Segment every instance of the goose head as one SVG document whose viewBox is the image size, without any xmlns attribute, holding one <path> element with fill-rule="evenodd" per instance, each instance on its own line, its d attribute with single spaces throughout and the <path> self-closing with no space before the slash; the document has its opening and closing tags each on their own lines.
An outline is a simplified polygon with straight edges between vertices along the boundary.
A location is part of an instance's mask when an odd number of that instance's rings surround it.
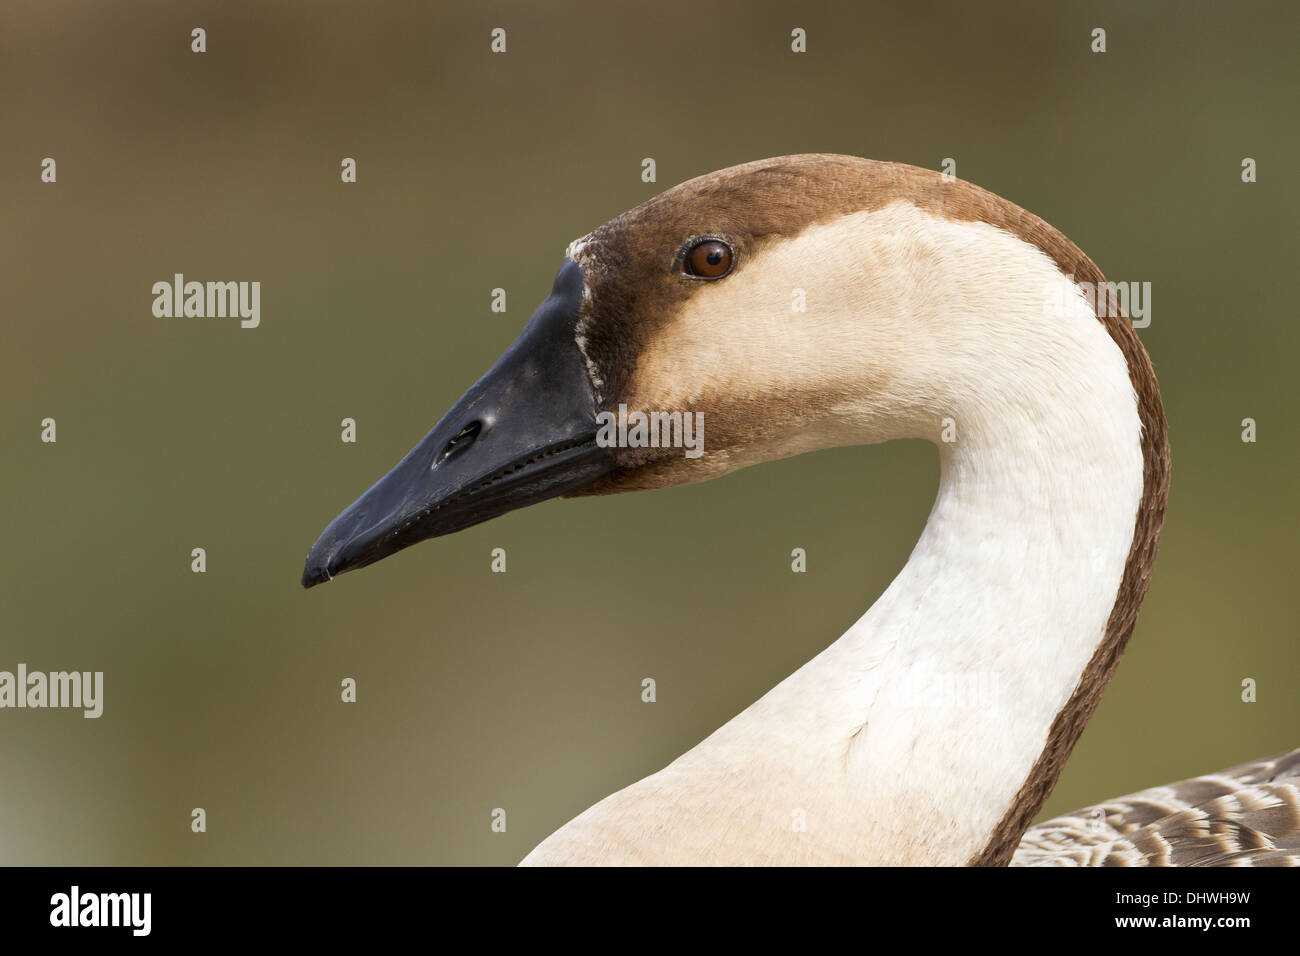
<svg viewBox="0 0 1300 956">
<path fill-rule="evenodd" d="M 1071 361 L 1078 332 L 1063 324 L 1043 343 L 1045 276 L 1094 269 L 1076 248 L 1039 219 L 979 188 L 915 167 L 821 154 L 781 157 L 726 169 L 677 185 L 570 244 L 550 293 L 509 349 L 401 462 L 330 523 L 310 551 L 302 579 L 307 588 L 426 539 L 446 534 L 548 498 L 654 488 L 710 479 L 755 463 L 831 446 L 924 436 L 938 442 L 945 420 L 973 430 L 1025 425 L 998 410 L 1037 408 L 1053 373 L 1088 377 L 1085 371 L 1048 367 Z M 613 422 L 636 421 L 636 413 L 662 416 L 663 441 L 611 440 Z M 671 430 L 682 421 L 696 425 L 693 453 Z M 1094 387 L 1132 392 L 1129 380 L 1100 376 Z"/>
<path fill-rule="evenodd" d="M 803 155 L 766 160 L 716 172 L 672 188 L 570 244 L 551 293 L 507 352 L 399 464 L 328 526 L 309 554 L 302 582 L 308 587 L 406 547 L 548 498 L 654 488 L 710 479 L 758 462 L 828 447 L 910 437 L 929 439 L 939 449 L 940 481 L 931 515 L 905 568 L 848 632 L 750 707 L 666 768 L 601 801 L 540 844 L 528 861 L 1004 863 L 1047 796 L 1127 643 L 1149 580 L 1167 499 L 1168 449 L 1160 397 L 1148 357 L 1126 317 L 1097 294 L 1106 279 L 1073 243 L 1033 214 L 973 185 L 913 167 L 833 155 Z M 974 678 L 995 689 L 977 706 L 946 690 Z M 790 836 L 792 807 L 812 821 L 805 838 Z"/>
</svg>

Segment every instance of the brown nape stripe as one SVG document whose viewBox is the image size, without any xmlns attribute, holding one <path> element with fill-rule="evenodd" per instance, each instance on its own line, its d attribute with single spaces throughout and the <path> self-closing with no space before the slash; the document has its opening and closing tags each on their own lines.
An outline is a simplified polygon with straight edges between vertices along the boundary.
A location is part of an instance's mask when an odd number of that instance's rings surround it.
<svg viewBox="0 0 1300 956">
<path fill-rule="evenodd" d="M 1162 401 L 1151 361 L 1123 309 L 1107 310 L 1107 295 L 1096 296 L 1098 317 L 1125 357 L 1136 396 L 1141 424 L 1144 485 L 1131 545 L 1119 590 L 1103 638 L 1071 696 L 1054 721 L 1043 750 L 1013 802 L 995 828 L 983 850 L 970 861 L 971 866 L 1000 866 L 1008 864 L 1021 838 L 1051 792 L 1068 757 L 1099 702 L 1102 691 L 1113 674 L 1130 637 L 1151 578 L 1168 499 L 1170 478 L 1170 450 Z M 965 184 L 972 195 L 971 207 L 980 209 L 983 220 L 1009 231 L 1037 246 L 1057 263 L 1063 272 L 1100 289 L 1106 280 L 1096 265 L 1059 231 L 1019 207 L 979 188 Z M 949 204 L 943 211 L 953 218 L 969 218 Z"/>
<path fill-rule="evenodd" d="M 1144 486 L 1121 584 L 1103 637 L 1073 693 L 1052 724 L 1043 751 L 983 849 L 968 862 L 976 866 L 1007 866 L 1023 835 L 1050 794 L 1067 759 L 1098 704 L 1103 689 L 1112 676 L 1131 635 L 1151 578 L 1167 504 L 1170 478 L 1170 453 L 1163 405 L 1151 361 L 1126 315 L 1103 295 L 1097 295 L 1097 315 L 1124 356 L 1136 397 L 1141 425 Z M 863 191 L 848 188 L 844 199 L 867 198 L 858 208 L 877 208 L 902 198 L 927 211 L 956 221 L 982 221 L 1008 231 L 1045 252 L 1065 274 L 1099 289 L 1106 280 L 1096 265 L 1059 230 L 1011 202 L 968 182 L 944 179 L 939 173 L 901 164 L 879 163 L 847 157 L 790 157 L 798 163 L 822 161 L 846 174 L 854 167 L 865 180 Z"/>
<path fill-rule="evenodd" d="M 1104 295 L 1097 295 L 1097 316 L 1124 355 L 1136 397 L 1141 425 L 1144 486 L 1121 584 L 1103 637 L 1073 693 L 1052 724 L 1043 751 L 983 849 L 968 862 L 976 866 L 1007 866 L 1023 835 L 1050 794 L 1067 759 L 1098 704 L 1102 692 L 1114 672 L 1131 635 L 1151 578 L 1168 499 L 1170 476 L 1170 453 L 1163 405 L 1151 361 L 1126 314 Z M 1106 280 L 1096 265 L 1060 231 L 1011 202 L 971 184 L 959 181 L 944 182 L 938 173 L 911 167 L 888 164 L 902 194 L 923 209 L 959 221 L 983 221 L 1005 230 L 1036 246 L 1054 261 L 1063 273 L 1099 289 Z"/>
<path fill-rule="evenodd" d="M 690 236 L 711 233 L 728 237 L 743 258 L 768 242 L 796 235 L 815 223 L 904 201 L 951 220 L 990 223 L 1041 249 L 1066 274 L 1099 288 L 1105 277 L 1090 259 L 1057 229 L 1011 202 L 971 184 L 916 167 L 833 154 L 806 154 L 763 160 L 712 173 L 667 190 L 595 231 L 581 259 L 587 267 L 592 302 L 602 302 L 600 321 L 585 323 L 586 354 L 603 376 L 606 398 L 620 394 L 632 373 L 644 344 L 694 290 L 688 281 L 672 279 L 666 259 Z M 1106 315 L 1109 296 L 1098 295 L 1098 316 L 1127 361 L 1141 422 L 1144 487 L 1122 581 L 1103 637 L 1070 698 L 1052 723 L 1043 751 L 984 848 L 968 862 L 972 865 L 1005 865 L 1050 793 L 1067 758 L 1091 715 L 1127 644 L 1151 576 L 1168 497 L 1170 456 L 1162 402 L 1150 359 L 1126 315 Z"/>
<path fill-rule="evenodd" d="M 1131 635 L 1151 578 L 1168 499 L 1170 476 L 1170 453 L 1163 405 L 1151 361 L 1126 315 L 1103 295 L 1097 295 L 1097 315 L 1124 356 L 1136 397 L 1141 425 L 1144 486 L 1121 584 L 1103 637 L 1071 696 L 1052 724 L 1044 748 L 1017 795 L 993 831 L 986 846 L 968 862 L 976 866 L 1007 866 L 1023 835 L 1050 794 L 1067 759 L 1098 704 L 1103 689 L 1112 676 Z M 988 222 L 1036 246 L 1052 259 L 1064 273 L 1099 290 L 1106 280 L 1100 270 L 1078 247 L 1055 228 L 1015 204 L 971 184 L 958 181 L 944 182 L 936 172 L 892 165 L 891 174 L 900 184 L 900 193 L 924 209 L 954 220 Z"/>
</svg>

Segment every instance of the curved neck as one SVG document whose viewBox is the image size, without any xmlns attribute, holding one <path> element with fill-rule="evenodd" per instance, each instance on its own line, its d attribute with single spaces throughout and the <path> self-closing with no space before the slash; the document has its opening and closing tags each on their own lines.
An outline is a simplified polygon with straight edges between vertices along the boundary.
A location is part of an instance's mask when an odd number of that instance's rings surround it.
<svg viewBox="0 0 1300 956">
<path fill-rule="evenodd" d="M 842 638 L 793 681 L 792 697 L 824 694 L 841 720 L 862 722 L 846 755 L 847 799 L 837 806 L 860 839 L 854 858 L 861 862 L 960 864 L 978 858 L 1016 801 L 1050 740 L 1053 728 L 1107 634 L 1107 625 L 1124 572 L 1143 484 L 1136 408 L 1131 397 L 1109 408 L 1089 407 L 1090 430 L 1031 427 L 1029 422 L 969 437 L 941 450 L 942 481 L 929 521 L 905 568 L 873 607 Z"/>
<path fill-rule="evenodd" d="M 929 520 L 905 568 L 870 610 L 832 645 L 672 765 L 599 803 L 545 841 L 525 862 L 578 862 L 962 864 L 981 859 L 1004 821 L 1032 818 L 1059 770 L 1060 759 L 1050 761 L 1046 786 L 1026 786 L 1048 748 L 1073 746 L 1056 729 L 1061 714 L 1076 703 L 1087 672 L 1106 636 L 1126 576 L 1144 484 L 1143 424 L 1126 354 L 1067 278 L 1034 249 L 1012 267 L 1028 292 L 1024 301 L 938 303 L 939 310 L 962 310 L 955 336 L 1003 349 L 976 357 L 966 381 L 956 370 L 923 416 L 922 432 L 940 447 L 941 483 Z M 1062 314 L 1045 321 L 1040 306 L 1044 284 L 1061 283 Z"/>
<path fill-rule="evenodd" d="M 690 793 L 735 770 L 746 782 L 729 795 L 745 806 L 714 820 L 725 831 L 728 818 L 762 813 L 767 834 L 760 851 L 772 862 L 962 864 L 977 858 L 1022 792 L 1062 713 L 1103 640 L 1122 580 L 1144 484 L 1138 413 L 1123 357 L 1094 316 L 1080 312 L 1097 334 L 1083 336 L 1090 377 L 1068 385 L 1021 380 L 1028 393 L 1054 395 L 1051 404 L 1003 406 L 996 417 L 957 416 L 956 441 L 939 443 L 942 480 L 930 517 L 908 563 L 877 602 L 844 636 L 708 740 L 651 780 L 681 790 L 677 799 L 691 805 Z M 800 810 L 807 830 L 794 830 Z"/>
</svg>

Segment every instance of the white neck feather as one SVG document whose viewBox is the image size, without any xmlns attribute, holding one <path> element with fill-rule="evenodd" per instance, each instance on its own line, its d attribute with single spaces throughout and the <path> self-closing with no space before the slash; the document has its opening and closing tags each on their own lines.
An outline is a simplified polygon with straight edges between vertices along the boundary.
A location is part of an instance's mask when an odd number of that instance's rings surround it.
<svg viewBox="0 0 1300 956">
<path fill-rule="evenodd" d="M 909 323 L 893 378 L 902 430 L 879 420 L 878 399 L 860 410 L 859 440 L 910 434 L 935 440 L 941 455 L 941 487 L 925 530 L 904 569 L 870 610 L 832 645 L 672 765 L 602 801 L 548 838 L 525 863 L 569 862 L 962 864 L 978 854 L 1018 793 L 1047 741 L 1049 729 L 1102 640 L 1127 558 L 1143 486 L 1139 418 L 1125 359 L 1085 300 L 1041 251 L 984 223 L 953 223 L 898 204 L 808 230 L 792 243 L 817 261 L 849 240 L 874 249 L 872 291 L 855 293 L 858 312 L 888 306 Z M 1046 316 L 1048 289 L 1060 290 L 1065 304 Z M 953 419 L 956 441 L 943 441 L 944 418 Z M 850 408 L 835 427 L 856 420 Z"/>
</svg>

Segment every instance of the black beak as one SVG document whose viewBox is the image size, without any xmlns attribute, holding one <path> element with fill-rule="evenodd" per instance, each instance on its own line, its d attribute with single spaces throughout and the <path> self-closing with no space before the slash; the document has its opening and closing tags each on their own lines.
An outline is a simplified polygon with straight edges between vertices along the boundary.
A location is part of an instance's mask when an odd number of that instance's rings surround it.
<svg viewBox="0 0 1300 956">
<path fill-rule="evenodd" d="M 344 572 L 369 565 L 419 541 L 454 532 L 514 510 L 579 489 L 613 469 L 612 450 L 597 446 L 597 402 L 588 370 L 574 337 L 584 284 L 583 268 L 567 258 L 557 274 L 552 291 L 508 350 L 400 463 L 330 523 L 309 552 L 302 578 L 303 587 L 311 587 Z"/>
</svg>

